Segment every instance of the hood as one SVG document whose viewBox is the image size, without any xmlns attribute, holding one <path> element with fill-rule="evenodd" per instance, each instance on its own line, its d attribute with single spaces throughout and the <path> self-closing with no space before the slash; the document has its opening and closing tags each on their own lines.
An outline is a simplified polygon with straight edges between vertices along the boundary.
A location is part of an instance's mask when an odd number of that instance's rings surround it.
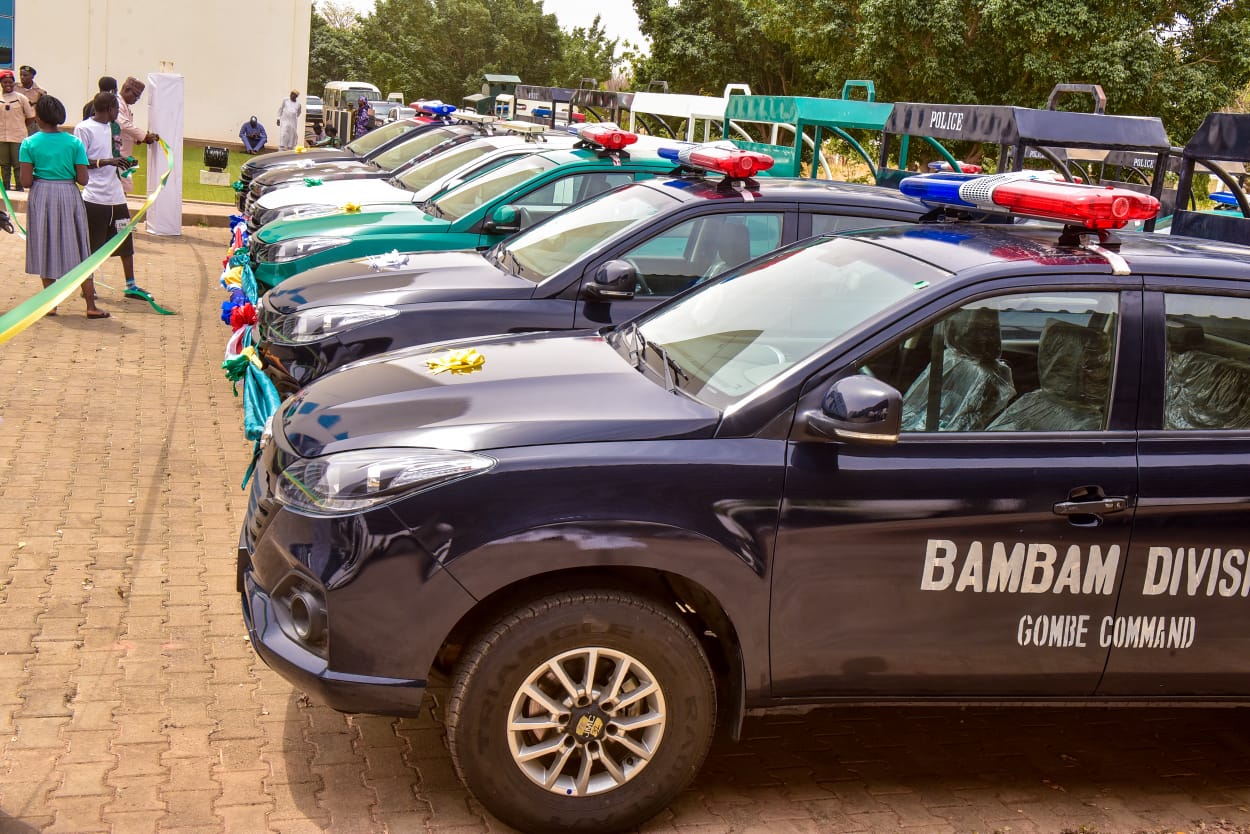
<svg viewBox="0 0 1250 834">
<path fill-rule="evenodd" d="M 337 160 L 355 160 L 360 159 L 353 152 L 341 148 L 337 149 L 323 148 L 319 149 L 310 149 L 304 152 L 284 151 L 263 154 L 247 161 L 243 167 L 254 175 L 258 175 L 262 172 L 288 165 L 293 165 L 310 160 L 316 163 Z"/>
<path fill-rule="evenodd" d="M 287 279 L 266 294 L 265 303 L 274 312 L 285 315 L 310 307 L 355 304 L 395 307 L 422 302 L 483 297 L 500 298 L 509 297 L 530 298 L 536 285 L 495 266 L 478 252 L 450 252 L 412 253 L 334 263 L 315 268 Z"/>
<path fill-rule="evenodd" d="M 307 158 L 309 154 L 299 154 L 304 158 L 276 168 L 271 168 L 256 176 L 254 181 L 264 187 L 272 187 L 291 182 L 301 182 L 306 178 L 342 178 L 348 176 L 362 176 L 370 174 L 384 174 L 380 169 L 370 163 L 357 159 L 322 161 Z"/>
<path fill-rule="evenodd" d="M 309 458 L 349 450 L 389 447 L 425 447 L 469 451 L 560 443 L 582 443 L 714 436 L 721 412 L 671 391 L 638 370 L 595 333 L 573 335 L 500 336 L 455 342 L 458 350 L 474 346 L 485 359 L 480 368 L 468 374 L 434 373 L 427 364 L 447 355 L 447 350 L 427 345 L 355 364 L 320 378 L 283 404 L 278 428 L 296 454 Z"/>
<path fill-rule="evenodd" d="M 252 212 L 298 205 L 325 205 L 342 206 L 352 202 L 361 205 L 392 203 L 410 203 L 414 198 L 413 192 L 392 185 L 384 179 L 355 179 L 351 180 L 328 181 L 318 186 L 295 185 L 270 191 L 256 201 Z"/>
<path fill-rule="evenodd" d="M 351 212 L 343 211 L 329 216 L 277 221 L 265 225 L 256 235 L 262 243 L 273 243 L 293 238 L 309 236 L 337 236 L 363 238 L 373 234 L 390 235 L 399 232 L 423 233 L 445 231 L 450 225 L 449 221 L 431 217 L 412 204 L 365 207 L 363 211 Z"/>
</svg>

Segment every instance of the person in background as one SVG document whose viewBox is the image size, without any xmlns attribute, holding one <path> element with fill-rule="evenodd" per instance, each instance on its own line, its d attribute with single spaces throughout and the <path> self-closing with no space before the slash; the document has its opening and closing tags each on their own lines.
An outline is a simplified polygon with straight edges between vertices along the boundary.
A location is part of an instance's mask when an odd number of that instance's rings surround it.
<svg viewBox="0 0 1250 834">
<path fill-rule="evenodd" d="M 117 122 L 119 129 L 119 156 L 131 159 L 134 155 L 134 146 L 136 142 L 150 145 L 160 140 L 158 135 L 138 127 L 135 123 L 132 108 L 139 100 L 145 89 L 145 85 L 133 77 L 127 77 L 122 85 L 119 97 L 119 108 Z M 123 191 L 128 194 L 133 191 L 132 177 L 122 178 Z"/>
<path fill-rule="evenodd" d="M 239 132 L 239 136 L 243 144 L 245 154 L 257 154 L 263 152 L 267 139 L 267 132 L 256 116 L 252 116 L 249 120 L 242 125 Z"/>
<path fill-rule="evenodd" d="M 37 73 L 35 69 L 28 65 L 24 65 L 19 68 L 19 81 L 16 90 L 26 96 L 33 108 L 38 102 L 38 99 L 47 92 L 34 83 L 34 78 Z M 29 132 L 32 134 L 38 130 L 37 124 L 32 122 L 29 127 Z"/>
<path fill-rule="evenodd" d="M 373 127 L 373 123 L 374 111 L 369 105 L 365 96 L 360 96 L 358 100 L 354 121 L 354 138 L 358 138 L 369 132 Z"/>
<path fill-rule="evenodd" d="M 15 176 L 19 163 L 19 152 L 21 143 L 30 135 L 29 126 L 35 124 L 35 111 L 24 95 L 17 91 L 13 71 L 0 69 L 0 104 L 3 108 L 0 112 L 0 172 L 5 190 L 23 191 L 19 176 Z"/>
<path fill-rule="evenodd" d="M 337 137 L 337 128 L 333 125 L 325 125 L 324 130 L 323 137 L 314 142 L 314 147 L 323 147 L 338 148 L 342 146 Z"/>
<path fill-rule="evenodd" d="M 130 215 L 118 173 L 131 167 L 131 163 L 121 155 L 114 141 L 113 125 L 118 116 L 119 98 L 111 93 L 100 92 L 94 101 L 95 113 L 91 119 L 84 120 L 74 128 L 74 134 L 85 146 L 89 163 L 89 181 L 82 194 L 85 205 L 89 240 L 92 252 L 98 251 L 126 224 Z M 111 255 L 121 259 L 126 282 L 125 296 L 143 298 L 148 294 L 137 286 L 134 274 L 134 247 L 132 235 L 128 235 Z"/>
<path fill-rule="evenodd" d="M 288 99 L 283 100 L 278 111 L 278 121 L 280 132 L 280 150 L 289 150 L 296 147 L 301 131 L 300 119 L 303 108 L 298 100 L 299 94 L 297 90 L 292 90 Z"/>
<path fill-rule="evenodd" d="M 59 130 L 66 118 L 65 108 L 59 100 L 44 93 L 35 106 L 37 132 L 21 142 L 19 181 L 31 191 L 27 207 L 26 272 L 40 277 L 46 288 L 89 257 L 90 250 L 84 202 L 77 188 L 88 184 L 88 159 L 83 145 L 77 137 Z M 96 307 L 94 280 L 88 277 L 80 287 L 86 304 L 86 316 L 92 319 L 109 318 L 109 313 Z M 54 307 L 47 315 L 57 315 Z"/>
<path fill-rule="evenodd" d="M 116 79 L 110 76 L 103 76 L 98 79 L 98 92 L 108 92 L 117 95 L 118 87 Z M 95 96 L 94 96 L 85 103 L 83 110 L 83 120 L 92 118 L 94 114 L 94 104 Z"/>
</svg>

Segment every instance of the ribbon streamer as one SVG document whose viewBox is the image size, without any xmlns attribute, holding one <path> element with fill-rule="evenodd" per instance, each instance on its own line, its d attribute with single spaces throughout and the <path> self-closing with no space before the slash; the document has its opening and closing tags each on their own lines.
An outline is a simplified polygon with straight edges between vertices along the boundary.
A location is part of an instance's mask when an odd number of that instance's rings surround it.
<svg viewBox="0 0 1250 834">
<path fill-rule="evenodd" d="M 125 227 L 115 235 L 99 250 L 93 253 L 83 262 L 37 294 L 0 317 L 0 344 L 5 343 L 24 330 L 68 297 L 94 272 L 99 269 L 132 231 L 164 188 L 172 170 L 171 148 L 163 139 L 158 141 L 165 155 L 166 170 L 160 179 L 156 190 L 151 194 Z M 5 205 L 10 207 L 7 192 L 4 197 Z"/>
<path fill-rule="evenodd" d="M 485 362 L 485 357 L 474 348 L 451 350 L 436 359 L 427 360 L 427 367 L 435 375 L 446 372 L 454 374 L 466 374 L 481 370 Z"/>
</svg>

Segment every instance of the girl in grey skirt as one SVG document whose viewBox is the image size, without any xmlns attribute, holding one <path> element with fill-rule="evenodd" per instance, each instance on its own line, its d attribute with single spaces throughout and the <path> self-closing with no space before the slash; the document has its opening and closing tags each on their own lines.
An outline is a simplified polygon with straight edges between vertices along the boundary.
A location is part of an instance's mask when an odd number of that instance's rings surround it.
<svg viewBox="0 0 1250 834">
<path fill-rule="evenodd" d="M 83 144 L 74 136 L 58 130 L 66 117 L 64 106 L 55 97 L 44 95 L 35 105 L 38 130 L 21 143 L 19 155 L 21 185 L 30 190 L 27 207 L 26 273 L 41 276 L 45 288 L 84 261 L 90 254 L 85 209 L 78 186 L 86 186 L 88 162 Z M 106 318 L 110 315 L 96 306 L 93 278 L 88 277 L 81 287 L 88 319 Z M 48 315 L 56 315 L 55 307 Z"/>
</svg>

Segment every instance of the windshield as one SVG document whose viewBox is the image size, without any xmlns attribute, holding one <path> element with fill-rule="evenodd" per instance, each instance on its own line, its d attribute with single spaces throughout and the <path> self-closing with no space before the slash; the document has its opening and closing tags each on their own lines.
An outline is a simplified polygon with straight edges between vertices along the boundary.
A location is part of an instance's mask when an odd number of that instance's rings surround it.
<svg viewBox="0 0 1250 834">
<path fill-rule="evenodd" d="M 520 234 L 506 245 L 506 253 L 500 252 L 501 261 L 512 261 L 519 276 L 536 283 L 540 282 L 562 270 L 591 250 L 625 229 L 632 228 L 677 202 L 671 196 L 644 185 L 629 185 L 606 193 L 578 206 L 566 210 Z"/>
<path fill-rule="evenodd" d="M 766 382 L 916 291 L 947 275 L 939 269 L 905 255 L 853 238 L 814 238 L 750 268 L 681 297 L 640 323 L 638 329 L 647 342 L 659 345 L 681 369 L 680 388 L 719 409 L 746 397 Z M 632 351 L 627 328 L 616 331 L 619 348 Z"/>
<path fill-rule="evenodd" d="M 532 155 L 512 162 L 488 173 L 482 175 L 430 201 L 431 214 L 454 221 L 464 216 L 476 208 L 501 196 L 511 189 L 555 167 L 555 163 L 539 155 Z"/>
<path fill-rule="evenodd" d="M 361 156 L 365 156 L 389 141 L 421 126 L 413 122 L 398 122 L 383 126 L 364 135 L 349 143 L 346 148 Z"/>
<path fill-rule="evenodd" d="M 403 141 L 396 146 L 374 157 L 373 162 L 384 170 L 392 170 L 405 164 L 441 143 L 459 135 L 459 132 L 446 128 L 435 128 Z"/>
<path fill-rule="evenodd" d="M 469 142 L 462 146 L 443 152 L 417 165 L 395 178 L 397 185 L 413 191 L 419 190 L 474 160 L 496 150 L 493 146 L 475 142 Z"/>
</svg>

